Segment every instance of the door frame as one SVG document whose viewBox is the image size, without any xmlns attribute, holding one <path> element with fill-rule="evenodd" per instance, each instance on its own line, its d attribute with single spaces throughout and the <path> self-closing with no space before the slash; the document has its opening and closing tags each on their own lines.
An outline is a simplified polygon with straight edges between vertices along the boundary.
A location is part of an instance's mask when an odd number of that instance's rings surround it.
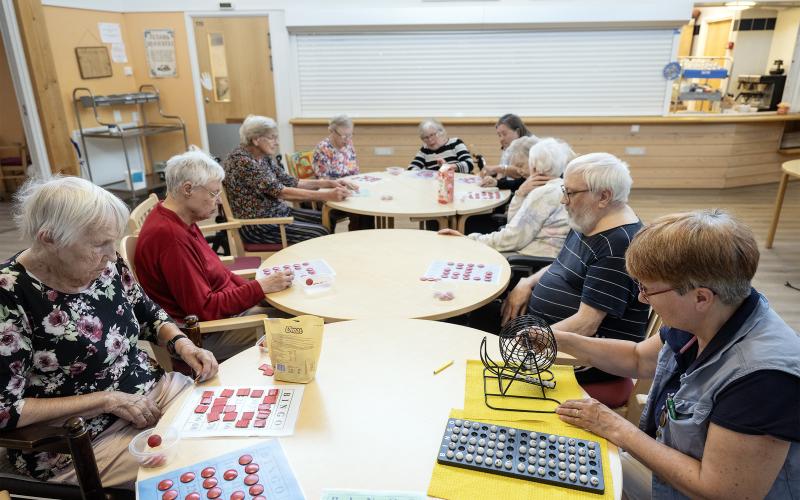
<svg viewBox="0 0 800 500">
<path fill-rule="evenodd" d="M 46 179 L 52 176 L 50 163 L 36 101 L 36 97 L 28 69 L 22 38 L 17 21 L 13 0 L 0 0 L 0 24 L 4 46 L 8 62 L 16 99 L 29 153 L 32 163 L 40 178 Z"/>
<path fill-rule="evenodd" d="M 290 121 L 292 117 L 291 72 L 291 62 L 288 57 L 289 51 L 289 39 L 284 10 L 263 10 L 222 12 L 218 11 L 192 11 L 184 14 L 191 69 L 202 148 L 207 151 L 209 147 L 206 119 L 197 49 L 197 43 L 194 32 L 194 18 L 221 17 L 268 17 L 273 69 L 273 85 L 275 92 L 275 107 L 277 116 L 273 117 L 278 125 L 278 132 L 280 137 L 281 149 L 285 153 L 294 151 L 293 136 Z"/>
</svg>

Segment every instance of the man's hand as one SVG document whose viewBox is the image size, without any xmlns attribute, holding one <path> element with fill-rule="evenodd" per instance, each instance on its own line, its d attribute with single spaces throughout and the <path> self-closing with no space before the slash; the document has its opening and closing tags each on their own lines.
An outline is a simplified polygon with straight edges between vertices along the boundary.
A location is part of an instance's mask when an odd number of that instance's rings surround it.
<svg viewBox="0 0 800 500">
<path fill-rule="evenodd" d="M 113 414 L 124 420 L 129 421 L 136 428 L 143 428 L 150 427 L 156 424 L 161 416 L 161 412 L 155 403 L 151 399 L 144 395 L 130 394 L 118 391 L 107 392 L 103 412 Z"/>
<path fill-rule="evenodd" d="M 438 234 L 441 235 L 462 236 L 463 236 L 463 234 L 455 230 L 451 229 L 447 228 L 449 229 L 442 229 L 438 231 Z"/>
<path fill-rule="evenodd" d="M 505 325 L 509 321 L 521 315 L 526 309 L 532 293 L 532 288 L 527 281 L 523 278 L 508 295 L 502 306 L 501 314 L 501 325 Z"/>
<path fill-rule="evenodd" d="M 218 371 L 218 363 L 214 356 L 210 351 L 197 347 L 187 338 L 181 338 L 176 342 L 175 347 L 176 352 L 180 358 L 190 366 L 195 373 L 197 382 L 201 382 L 214 377 Z"/>
<path fill-rule="evenodd" d="M 263 292 L 266 293 L 278 292 L 287 288 L 291 285 L 294 278 L 294 272 L 290 269 L 286 269 L 270 274 L 269 276 L 257 280 L 261 286 Z"/>
</svg>

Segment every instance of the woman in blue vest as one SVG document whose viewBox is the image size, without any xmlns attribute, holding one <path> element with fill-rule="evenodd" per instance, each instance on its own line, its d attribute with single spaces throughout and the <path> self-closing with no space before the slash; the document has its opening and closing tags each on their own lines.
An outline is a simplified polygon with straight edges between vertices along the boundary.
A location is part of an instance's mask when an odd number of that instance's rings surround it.
<svg viewBox="0 0 800 500">
<path fill-rule="evenodd" d="M 750 286 L 758 264 L 759 252 L 751 230 L 721 210 L 704 210 L 664 216 L 639 232 L 626 252 L 627 270 L 639 283 L 639 300 L 652 306 L 665 322 L 659 334 L 639 343 L 586 337 L 564 332 L 555 332 L 559 349 L 575 356 L 580 363 L 622 376 L 654 379 L 638 428 L 594 399 L 566 401 L 556 410 L 561 419 L 606 438 L 621 448 L 624 490 L 628 498 L 682 499 L 687 498 L 800 498 L 800 337 L 773 311 L 764 297 Z"/>
</svg>

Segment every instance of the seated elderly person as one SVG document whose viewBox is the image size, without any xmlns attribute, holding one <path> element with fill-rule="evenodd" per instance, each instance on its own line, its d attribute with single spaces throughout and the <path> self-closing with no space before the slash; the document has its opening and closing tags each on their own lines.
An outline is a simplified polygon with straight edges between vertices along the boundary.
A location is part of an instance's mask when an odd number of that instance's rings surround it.
<svg viewBox="0 0 800 500">
<path fill-rule="evenodd" d="M 328 128 L 330 134 L 315 147 L 313 154 L 312 168 L 317 178 L 322 179 L 335 179 L 359 173 L 356 155 L 352 142 L 354 126 L 352 121 L 347 115 L 338 115 L 331 119 Z"/>
<path fill-rule="evenodd" d="M 166 200 L 157 204 L 144 223 L 138 237 L 134 261 L 137 277 L 148 295 L 157 302 L 176 320 L 181 321 L 188 315 L 196 315 L 202 321 L 215 320 L 237 315 L 265 313 L 264 294 L 283 290 L 291 284 L 293 273 L 289 271 L 250 281 L 244 279 L 231 272 L 208 245 L 197 224 L 215 215 L 225 173 L 221 166 L 200 150 L 192 150 L 186 153 L 172 157 L 167 163 L 165 174 L 167 190 Z M 215 333 L 204 336 L 203 346 L 215 354 L 217 360 L 224 360 L 253 345 L 264 330 L 254 328 Z"/>
<path fill-rule="evenodd" d="M 19 192 L 16 219 L 23 235 L 32 241 L 31 246 L 0 265 L 0 307 L 3 319 L 0 349 L 0 429 L 12 429 L 45 422 L 61 423 L 72 415 L 86 417 L 103 485 L 133 488 L 138 466 L 126 447 L 141 428 L 152 427 L 182 389 L 192 385 L 192 380 L 179 373 L 165 373 L 136 346 L 139 339 L 165 345 L 172 355 L 182 358 L 204 380 L 215 376 L 218 365 L 212 353 L 199 348 L 183 335 L 163 310 L 144 293 L 114 249 L 125 228 L 129 211 L 119 199 L 88 181 L 72 177 L 59 177 L 45 181 L 32 181 Z M 69 455 L 46 452 L 33 454 L 8 449 L 8 460 L 21 473 L 52 482 L 77 483 Z"/>
<path fill-rule="evenodd" d="M 455 172 L 470 173 L 473 168 L 473 162 L 472 157 L 465 144 L 458 138 L 448 139 L 444 126 L 437 120 L 430 119 L 422 122 L 418 127 L 420 137 L 424 144 L 408 167 L 411 170 L 425 169 L 430 170 L 438 170 L 443 164 L 453 164 Z"/>
<path fill-rule="evenodd" d="M 595 400 L 565 401 L 557 410 L 562 420 L 607 438 L 621 448 L 624 494 L 630 499 L 723 498 L 753 498 L 784 499 L 800 497 L 800 338 L 750 285 L 759 262 L 759 250 L 751 230 L 721 210 L 706 210 L 663 216 L 637 233 L 626 254 L 628 272 L 639 282 L 639 300 L 650 305 L 665 322 L 659 334 L 641 342 L 601 339 L 555 331 L 559 349 L 574 355 L 580 361 L 621 376 L 654 379 L 638 428 Z"/>
<path fill-rule="evenodd" d="M 492 178 L 500 189 L 508 189 L 514 192 L 524 182 L 528 170 L 527 165 L 514 165 L 512 162 L 510 145 L 517 139 L 527 137 L 537 138 L 525 125 L 521 118 L 514 114 L 508 113 L 499 118 L 495 127 L 501 149 L 501 157 L 498 165 L 486 166 L 479 174 L 486 178 Z"/>
<path fill-rule="evenodd" d="M 569 229 L 566 210 L 561 202 L 563 181 L 560 177 L 566 166 L 575 156 L 568 144 L 548 137 L 538 142 L 530 150 L 530 179 L 518 189 L 510 204 L 508 216 L 509 222 L 502 228 L 490 234 L 471 233 L 468 238 L 481 242 L 501 252 L 519 253 L 534 256 L 555 257 L 561 249 Z M 533 180 L 537 175 L 550 179 L 539 187 L 532 187 Z M 450 229 L 442 229 L 438 234 L 461 235 L 458 231 Z M 513 141 L 525 141 L 527 137 Z"/>
<path fill-rule="evenodd" d="M 294 243 L 329 234 L 329 229 L 322 225 L 321 211 L 287 206 L 286 201 L 341 201 L 347 198 L 351 190 L 359 190 L 355 184 L 344 180 L 298 179 L 291 176 L 276 162 L 274 157 L 278 149 L 277 125 L 271 118 L 251 115 L 244 120 L 239 132 L 241 144 L 230 153 L 224 162 L 225 178 L 223 182 L 234 216 L 241 219 L 280 217 L 294 217 L 294 223 L 285 226 L 287 242 Z M 278 225 L 256 225 L 243 227 L 240 232 L 245 241 L 251 243 L 282 243 Z M 326 191 L 319 188 L 331 188 Z"/>
<path fill-rule="evenodd" d="M 625 270 L 625 253 L 631 240 L 643 225 L 627 203 L 632 181 L 626 164 L 612 155 L 605 153 L 593 153 L 573 159 L 566 168 L 562 189 L 562 201 L 565 205 L 571 230 L 567 235 L 564 245 L 553 263 L 519 282 L 503 302 L 501 314 L 489 307 L 475 316 L 474 326 L 492 332 L 499 332 L 499 325 L 526 312 L 542 317 L 556 329 L 571 331 L 589 337 L 607 338 L 638 341 L 644 337 L 649 310 L 637 300 L 637 287 Z M 613 407 L 621 406 L 627 401 L 633 386 L 632 381 L 594 368 L 578 367 L 575 376 L 590 395 Z"/>
</svg>

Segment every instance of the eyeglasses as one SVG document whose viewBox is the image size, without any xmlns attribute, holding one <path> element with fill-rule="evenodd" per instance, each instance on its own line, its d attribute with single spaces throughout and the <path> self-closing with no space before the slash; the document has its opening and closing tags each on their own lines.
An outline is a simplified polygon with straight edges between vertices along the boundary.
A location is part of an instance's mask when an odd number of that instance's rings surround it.
<svg viewBox="0 0 800 500">
<path fill-rule="evenodd" d="M 634 281 L 639 289 L 640 293 L 644 299 L 644 302 L 649 304 L 650 297 L 657 295 L 666 293 L 675 290 L 675 288 L 670 288 L 654 292 L 649 292 L 645 286 L 641 284 L 642 283 L 634 279 Z"/>
<path fill-rule="evenodd" d="M 353 133 L 347 134 L 343 134 L 338 131 L 339 130 L 334 130 L 334 133 L 341 138 L 347 140 L 349 140 L 353 138 Z"/>
<path fill-rule="evenodd" d="M 564 185 L 562 185 L 561 188 L 563 196 L 566 197 L 568 203 L 572 200 L 569 198 L 573 195 L 577 194 L 592 191 L 589 189 L 580 190 L 572 191 L 568 191 Z"/>
<path fill-rule="evenodd" d="M 439 136 L 440 132 L 438 131 L 433 133 L 425 135 L 422 135 L 421 138 L 423 141 L 427 141 L 436 137 Z"/>
<path fill-rule="evenodd" d="M 272 142 L 277 142 L 278 140 L 278 136 L 276 135 L 265 135 L 267 136 L 262 136 L 257 139 L 257 141 L 266 140 Z"/>
<path fill-rule="evenodd" d="M 208 193 L 211 197 L 215 199 L 219 199 L 221 196 L 222 192 L 221 190 L 217 191 L 212 191 L 205 187 L 206 186 L 199 185 L 198 185 L 192 187 L 196 187 L 202 189 Z"/>
</svg>

